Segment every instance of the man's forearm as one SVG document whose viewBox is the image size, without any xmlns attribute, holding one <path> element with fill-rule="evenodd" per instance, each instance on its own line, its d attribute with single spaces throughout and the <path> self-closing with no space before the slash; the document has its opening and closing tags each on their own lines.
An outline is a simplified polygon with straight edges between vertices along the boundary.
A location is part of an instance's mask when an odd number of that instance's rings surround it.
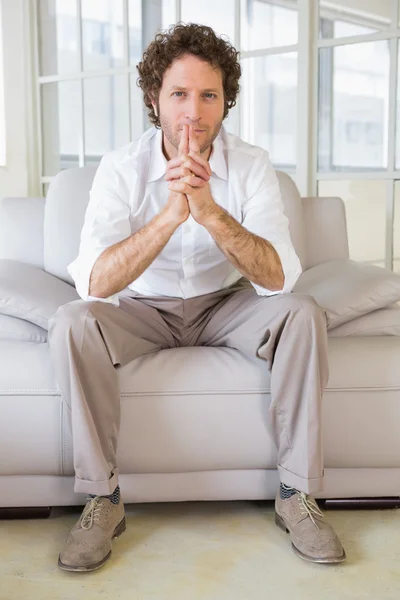
<svg viewBox="0 0 400 600">
<path fill-rule="evenodd" d="M 106 249 L 99 257 L 95 263 L 90 276 L 89 295 L 96 297 L 105 298 L 121 291 L 142 274 L 160 253 L 167 243 L 179 224 L 171 219 L 166 213 L 162 212 L 156 216 L 147 224 L 138 231 L 122 241 Z"/>
<path fill-rule="evenodd" d="M 280 259 L 274 247 L 266 240 L 256 235 L 251 233 L 222 208 L 218 206 L 215 213 L 203 224 L 212 236 L 220 249 L 241 274 L 254 283 L 272 291 L 278 291 L 282 289 L 284 284 L 284 275 Z"/>
</svg>

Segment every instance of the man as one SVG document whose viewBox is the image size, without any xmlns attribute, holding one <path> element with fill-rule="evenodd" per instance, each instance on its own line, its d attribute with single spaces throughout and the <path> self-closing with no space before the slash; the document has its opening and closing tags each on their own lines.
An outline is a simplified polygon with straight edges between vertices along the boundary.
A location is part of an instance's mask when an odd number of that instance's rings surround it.
<svg viewBox="0 0 400 600">
<path fill-rule="evenodd" d="M 78 258 L 68 267 L 82 299 L 62 306 L 50 322 L 49 341 L 57 377 L 71 424 L 74 445 L 75 491 L 90 495 L 84 511 L 67 538 L 59 559 L 59 567 L 72 571 L 91 571 L 102 566 L 111 554 L 111 540 L 125 530 L 124 508 L 120 498 L 116 452 L 120 420 L 120 398 L 116 368 L 139 356 L 170 347 L 197 345 L 229 346 L 247 354 L 264 358 L 271 371 L 271 406 L 269 410 L 271 429 L 278 451 L 278 466 L 281 482 L 275 503 L 277 525 L 290 534 L 294 551 L 305 560 L 328 563 L 344 561 L 345 555 L 341 543 L 310 495 L 322 488 L 323 471 L 320 417 L 322 392 L 328 380 L 327 331 L 324 311 L 307 295 L 290 293 L 300 273 L 301 265 L 292 245 L 275 172 L 266 151 L 246 143 L 226 131 L 221 124 L 236 100 L 241 72 L 235 49 L 206 26 L 180 24 L 155 37 L 138 65 L 139 81 L 153 126 L 140 139 L 103 157 L 94 179 L 82 234 Z"/>
</svg>

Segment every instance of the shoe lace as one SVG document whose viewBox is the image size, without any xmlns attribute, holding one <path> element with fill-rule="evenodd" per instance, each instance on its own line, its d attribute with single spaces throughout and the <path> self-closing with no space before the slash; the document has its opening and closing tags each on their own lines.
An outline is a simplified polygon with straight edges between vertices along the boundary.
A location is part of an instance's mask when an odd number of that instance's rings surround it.
<svg viewBox="0 0 400 600">
<path fill-rule="evenodd" d="M 100 498 L 96 496 L 96 497 L 91 499 L 89 503 L 86 506 L 83 512 L 81 522 L 81 527 L 86 530 L 90 529 L 92 527 L 95 520 L 100 514 L 102 508 L 102 504 L 100 502 Z"/>
<path fill-rule="evenodd" d="M 320 528 L 314 517 L 319 517 L 323 519 L 324 517 L 323 513 L 319 508 L 314 499 L 307 495 L 303 492 L 299 492 L 298 500 L 300 507 L 300 511 L 302 515 L 308 515 L 313 523 L 318 529 Z"/>
</svg>

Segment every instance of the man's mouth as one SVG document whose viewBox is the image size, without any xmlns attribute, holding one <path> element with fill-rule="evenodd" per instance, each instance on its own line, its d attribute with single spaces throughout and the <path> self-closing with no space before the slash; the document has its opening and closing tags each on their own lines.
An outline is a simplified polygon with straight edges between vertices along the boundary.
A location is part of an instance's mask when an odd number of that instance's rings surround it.
<svg viewBox="0 0 400 600">
<path fill-rule="evenodd" d="M 197 133 L 201 133 L 206 131 L 202 129 L 201 129 L 197 129 L 193 130 Z M 179 131 L 182 131 L 183 129 L 184 128 L 180 128 Z"/>
</svg>

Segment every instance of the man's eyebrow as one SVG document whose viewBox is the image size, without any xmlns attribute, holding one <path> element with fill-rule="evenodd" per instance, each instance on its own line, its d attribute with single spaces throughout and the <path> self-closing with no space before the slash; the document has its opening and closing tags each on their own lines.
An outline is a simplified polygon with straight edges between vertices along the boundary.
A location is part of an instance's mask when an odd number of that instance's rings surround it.
<svg viewBox="0 0 400 600">
<path fill-rule="evenodd" d="M 171 91 L 172 90 L 187 91 L 188 88 L 180 86 L 172 85 L 174 86 L 170 86 L 169 90 Z M 215 88 L 207 88 L 200 91 L 204 92 L 219 92 L 219 90 Z"/>
</svg>

